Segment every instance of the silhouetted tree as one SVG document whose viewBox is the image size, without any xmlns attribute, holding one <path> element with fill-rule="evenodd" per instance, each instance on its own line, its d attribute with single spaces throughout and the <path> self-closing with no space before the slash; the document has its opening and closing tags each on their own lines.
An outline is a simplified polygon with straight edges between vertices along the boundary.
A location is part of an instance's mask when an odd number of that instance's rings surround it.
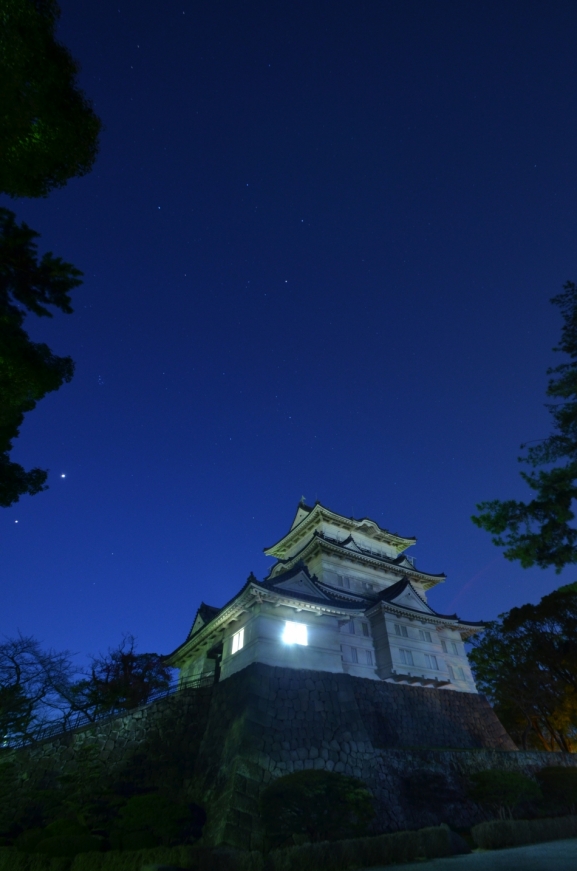
<svg viewBox="0 0 577 871">
<path fill-rule="evenodd" d="M 97 153 L 101 123 L 76 81 L 78 65 L 67 49 L 55 40 L 55 29 L 60 13 L 57 3 L 52 0 L 1 0 L 0 14 L 0 190 L 14 197 L 40 197 L 65 184 L 70 177 L 83 175 L 91 169 Z"/>
<path fill-rule="evenodd" d="M 0 7 L 0 192 L 15 197 L 42 197 L 74 176 L 83 175 L 91 169 L 97 152 L 101 123 L 76 82 L 78 66 L 66 48 L 55 40 L 55 29 L 60 13 L 56 0 L 2 0 Z M 47 472 L 37 468 L 27 471 L 8 456 L 24 416 L 47 392 L 55 390 L 72 377 L 73 363 L 69 357 L 57 357 L 45 344 L 32 342 L 23 327 L 26 311 L 51 317 L 47 304 L 71 313 L 69 291 L 80 284 L 81 271 L 47 253 L 38 261 L 34 239 L 39 235 L 24 224 L 17 226 L 13 212 L 3 208 L 0 212 L 0 506 L 8 507 L 25 494 L 33 495 L 45 489 Z"/>
<path fill-rule="evenodd" d="M 73 676 L 73 669 L 68 652 L 43 651 L 37 639 L 20 635 L 15 638 L 7 638 L 0 645 L 0 746 L 15 739 L 33 739 L 40 734 L 46 724 L 64 720 L 69 707 L 67 697 Z"/>
<path fill-rule="evenodd" d="M 529 448 L 525 456 L 518 459 L 535 469 L 541 466 L 551 467 L 540 471 L 522 472 L 521 476 L 536 494 L 528 503 L 512 500 L 483 502 L 477 505 L 480 515 L 471 517 L 474 523 L 492 534 L 494 544 L 505 547 L 504 556 L 511 561 L 518 560 L 524 568 L 536 565 L 542 568 L 553 567 L 559 573 L 567 564 L 577 563 L 577 528 L 571 523 L 575 520 L 574 501 L 577 497 L 577 283 L 567 282 L 562 293 L 552 298 L 552 303 L 559 306 L 564 320 L 560 344 L 555 350 L 566 354 L 570 361 L 549 369 L 547 373 L 556 376 L 549 381 L 546 395 L 555 401 L 548 406 L 554 422 L 553 434 Z"/>
<path fill-rule="evenodd" d="M 49 306 L 71 313 L 70 291 L 81 283 L 79 270 L 48 252 L 39 259 L 35 239 L 39 236 L 24 223 L 18 225 L 12 212 L 0 208 L 0 505 L 6 507 L 14 503 L 25 493 L 32 495 L 45 488 L 47 472 L 37 468 L 27 471 L 20 465 L 9 460 L 9 451 L 22 423 L 25 413 L 33 409 L 39 399 L 71 379 L 74 369 L 72 358 L 55 356 L 46 344 L 32 342 L 22 326 L 27 312 L 43 317 L 52 317 Z"/>
<path fill-rule="evenodd" d="M 474 640 L 470 658 L 480 690 L 488 695 L 499 717 L 514 739 L 524 747 L 537 746 L 541 749 L 571 751 L 577 746 L 577 583 L 559 589 L 544 597 L 538 605 L 529 604 L 513 609 L 488 625 L 483 635 Z"/>
<path fill-rule="evenodd" d="M 165 665 L 162 657 L 154 653 L 136 653 L 134 636 L 127 635 L 117 648 L 110 649 L 106 655 L 93 658 L 89 676 L 75 684 L 71 697 L 71 705 L 93 719 L 105 713 L 130 709 L 146 703 L 152 694 L 169 688 L 172 674 L 171 669 Z"/>
</svg>

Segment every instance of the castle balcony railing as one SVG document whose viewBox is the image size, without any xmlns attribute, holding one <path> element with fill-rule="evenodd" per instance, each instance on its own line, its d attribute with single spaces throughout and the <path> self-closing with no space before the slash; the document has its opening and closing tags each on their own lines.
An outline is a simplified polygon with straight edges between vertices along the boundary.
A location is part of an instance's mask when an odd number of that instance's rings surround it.
<svg viewBox="0 0 577 871">
<path fill-rule="evenodd" d="M 7 736 L 3 741 L 0 735 L 0 748 L 14 749 L 35 744 L 97 725 L 132 714 L 149 706 L 157 701 L 186 690 L 194 690 L 212 687 L 215 682 L 215 675 L 211 673 L 202 675 L 198 678 L 186 681 L 177 680 L 172 682 L 168 688 L 151 693 L 143 703 L 132 708 L 120 707 L 100 713 L 88 714 L 81 711 L 71 713 L 64 718 L 52 723 L 48 723 L 28 735 L 20 737 Z"/>
</svg>

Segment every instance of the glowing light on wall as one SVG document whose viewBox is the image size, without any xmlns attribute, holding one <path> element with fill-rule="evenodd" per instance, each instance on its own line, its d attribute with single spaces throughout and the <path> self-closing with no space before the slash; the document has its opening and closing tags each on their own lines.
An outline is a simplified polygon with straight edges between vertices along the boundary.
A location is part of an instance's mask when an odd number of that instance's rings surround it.
<svg viewBox="0 0 577 871">
<path fill-rule="evenodd" d="M 306 624 L 288 621 L 285 624 L 284 632 L 282 638 L 285 643 L 290 644 L 308 645 L 307 628 Z"/>
<path fill-rule="evenodd" d="M 234 654 L 240 650 L 244 645 L 244 627 L 232 636 L 232 644 L 231 653 Z"/>
</svg>

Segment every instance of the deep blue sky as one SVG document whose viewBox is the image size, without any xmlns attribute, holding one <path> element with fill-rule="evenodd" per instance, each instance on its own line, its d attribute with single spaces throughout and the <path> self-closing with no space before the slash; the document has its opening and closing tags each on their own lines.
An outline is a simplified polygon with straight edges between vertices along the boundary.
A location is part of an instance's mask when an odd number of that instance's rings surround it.
<svg viewBox="0 0 577 871">
<path fill-rule="evenodd" d="M 522 570 L 507 561 L 470 519 L 478 500 L 526 496 L 516 460 L 521 442 L 549 434 L 544 392 L 561 319 L 549 300 L 568 278 L 577 279 L 577 7 L 573 0 L 549 2 L 266 0 L 256 2 L 63 0 L 60 37 L 82 64 L 81 82 L 106 127 L 94 172 L 41 201 L 4 201 L 41 233 L 41 250 L 51 249 L 85 271 L 85 284 L 74 293 L 75 314 L 27 321 L 32 335 L 77 360 L 75 379 L 28 414 L 12 458 L 51 470 L 49 490 L 0 513 L 3 586 L 0 633 L 34 633 L 46 644 L 84 654 L 104 650 L 132 631 L 143 650 L 169 651 L 183 641 L 201 599 L 218 606 L 233 596 L 251 570 L 262 578 L 270 562 L 261 551 L 286 533 L 301 495 L 348 515 L 372 517 L 388 529 L 420 540 L 412 552 L 420 567 L 449 577 L 429 598 L 435 609 L 487 620 L 518 603 L 533 601 L 576 574 Z"/>
</svg>

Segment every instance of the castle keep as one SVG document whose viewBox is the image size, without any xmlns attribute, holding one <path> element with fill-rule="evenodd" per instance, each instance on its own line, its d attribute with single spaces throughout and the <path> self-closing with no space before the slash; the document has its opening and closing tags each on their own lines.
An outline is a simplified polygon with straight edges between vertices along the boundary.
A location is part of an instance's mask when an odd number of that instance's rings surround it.
<svg viewBox="0 0 577 871">
<path fill-rule="evenodd" d="M 438 614 L 427 602 L 427 592 L 446 577 L 421 571 L 405 552 L 417 540 L 392 534 L 370 519 L 357 520 L 336 514 L 317 502 L 312 508 L 301 502 L 288 533 L 264 552 L 277 560 L 263 582 L 251 576 L 236 596 L 222 608 L 201 604 L 187 639 L 168 659 L 168 663 L 179 668 L 183 684 L 211 674 L 218 683 L 253 663 L 350 675 L 372 680 L 458 692 L 477 693 L 463 641 L 482 628 L 482 624 L 463 621 L 455 615 Z"/>
<path fill-rule="evenodd" d="M 105 770 L 122 772 L 128 763 L 152 787 L 170 788 L 203 806 L 208 814 L 203 840 L 208 844 L 261 850 L 264 841 L 258 801 L 264 787 L 273 779 L 306 768 L 338 772 L 362 778 L 375 796 L 375 831 L 392 831 L 442 823 L 466 827 L 483 819 L 480 809 L 466 795 L 470 774 L 490 768 L 531 774 L 545 765 L 577 765 L 574 754 L 519 752 L 484 697 L 477 693 L 463 642 L 483 625 L 436 612 L 427 601 L 428 592 L 445 577 L 421 571 L 404 552 L 416 541 L 390 533 L 371 520 L 356 520 L 338 515 L 318 503 L 312 508 L 300 503 L 288 534 L 265 551 L 277 560 L 262 582 L 251 576 L 235 597 L 222 608 L 201 604 L 187 639 L 166 660 L 180 670 L 179 691 L 113 719 L 99 722 L 16 751 L 19 764 L 42 784 L 43 772 L 61 772 L 73 765 L 79 747 L 95 745 Z"/>
</svg>

